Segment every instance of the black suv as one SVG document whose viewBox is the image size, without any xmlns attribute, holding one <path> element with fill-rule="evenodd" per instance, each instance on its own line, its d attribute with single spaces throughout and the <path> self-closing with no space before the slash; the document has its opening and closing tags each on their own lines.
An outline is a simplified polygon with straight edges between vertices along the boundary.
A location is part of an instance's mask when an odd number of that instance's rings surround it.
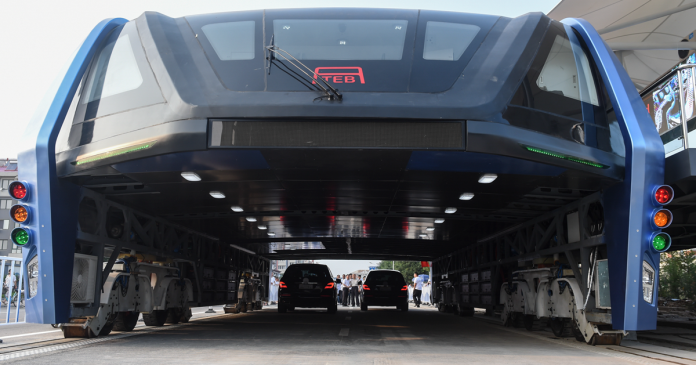
<svg viewBox="0 0 696 365">
<path fill-rule="evenodd" d="M 336 313 L 337 309 L 337 289 L 329 269 L 326 265 L 318 264 L 293 264 L 288 267 L 280 281 L 279 286 L 279 296 L 278 313 L 284 313 L 297 307 L 318 308 L 326 308 L 330 314 Z"/>
<path fill-rule="evenodd" d="M 399 271 L 389 270 L 372 270 L 368 275 L 364 282 L 363 287 L 361 305 L 361 310 L 366 311 L 369 306 L 395 306 L 403 311 L 408 311 L 408 289 L 405 281 L 402 275 Z"/>
</svg>

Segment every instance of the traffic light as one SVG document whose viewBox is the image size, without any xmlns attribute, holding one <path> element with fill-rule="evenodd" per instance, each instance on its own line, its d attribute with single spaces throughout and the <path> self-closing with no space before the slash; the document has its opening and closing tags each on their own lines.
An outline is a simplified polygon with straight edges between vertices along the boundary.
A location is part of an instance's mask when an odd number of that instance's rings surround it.
<svg viewBox="0 0 696 365">
<path fill-rule="evenodd" d="M 12 220 L 23 225 L 27 224 L 32 219 L 31 208 L 22 203 L 27 202 L 30 196 L 30 190 L 27 183 L 18 181 L 14 181 L 9 186 L 9 193 L 12 198 L 21 202 L 11 207 L 10 214 Z M 19 227 L 13 229 L 11 232 L 10 237 L 13 243 L 19 246 L 23 246 L 32 243 L 32 231 L 25 227 Z"/>
<path fill-rule="evenodd" d="M 672 222 L 672 213 L 667 209 L 663 208 L 663 205 L 670 203 L 674 196 L 674 191 L 669 185 L 663 185 L 657 187 L 653 193 L 653 204 L 656 208 L 652 211 L 651 218 L 651 224 L 654 229 L 653 233 L 650 237 L 650 243 L 653 249 L 658 252 L 663 252 L 669 249 L 671 245 L 671 238 L 668 233 L 662 232 L 662 229 L 667 228 Z"/>
<path fill-rule="evenodd" d="M 653 231 L 649 238 L 649 243 L 653 250 L 659 253 L 663 252 L 669 249 L 671 245 L 671 236 L 661 230 L 667 228 L 672 222 L 673 217 L 672 212 L 662 206 L 670 203 L 674 196 L 674 191 L 669 185 L 661 185 L 653 190 L 651 200 L 654 207 L 650 214 L 651 224 Z M 647 260 L 643 260 L 642 269 L 642 288 L 644 301 L 653 305 L 655 295 L 654 295 L 656 284 L 656 268 L 651 265 Z"/>
</svg>

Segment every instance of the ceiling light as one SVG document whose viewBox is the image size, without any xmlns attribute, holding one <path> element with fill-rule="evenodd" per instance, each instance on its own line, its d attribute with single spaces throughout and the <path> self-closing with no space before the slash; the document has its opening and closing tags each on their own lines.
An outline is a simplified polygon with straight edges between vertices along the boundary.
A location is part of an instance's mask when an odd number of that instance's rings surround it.
<svg viewBox="0 0 696 365">
<path fill-rule="evenodd" d="M 255 222 L 258 220 L 254 217 L 246 217 L 246 220 L 249 222 Z"/>
<path fill-rule="evenodd" d="M 267 228 L 268 227 L 264 225 L 260 225 L 259 224 L 258 229 L 262 230 L 266 230 Z"/>
<path fill-rule="evenodd" d="M 275 236 L 275 233 L 273 232 L 268 232 L 267 235 L 270 236 Z"/>
<path fill-rule="evenodd" d="M 496 180 L 497 176 L 496 174 L 488 173 L 481 176 L 478 181 L 479 183 L 488 184 L 486 183 L 491 183 Z"/>
<path fill-rule="evenodd" d="M 189 181 L 201 181 L 201 179 L 199 175 L 194 172 L 182 172 L 181 175 L 184 178 Z"/>
<path fill-rule="evenodd" d="M 453 207 L 449 207 L 445 209 L 445 213 L 450 214 L 452 214 L 456 212 L 457 210 L 457 208 Z"/>
<path fill-rule="evenodd" d="M 232 206 L 231 209 L 235 212 L 242 212 L 244 211 L 243 208 L 242 208 L 238 206 Z"/>
<path fill-rule="evenodd" d="M 433 227 L 427 227 L 426 230 L 429 231 L 433 231 L 436 229 Z"/>
<path fill-rule="evenodd" d="M 474 197 L 474 193 L 464 193 L 460 195 L 459 200 L 470 200 Z M 479 181 L 480 183 L 480 180 Z"/>
<path fill-rule="evenodd" d="M 222 192 L 216 191 L 211 191 L 209 194 L 213 197 L 219 199 L 225 198 L 225 196 Z"/>
<path fill-rule="evenodd" d="M 419 237 L 421 238 L 425 238 L 428 236 L 425 234 L 420 234 Z"/>
<path fill-rule="evenodd" d="M 437 224 L 439 224 L 444 223 L 445 219 L 441 218 L 436 218 L 438 219 L 435 219 L 434 223 Z"/>
</svg>

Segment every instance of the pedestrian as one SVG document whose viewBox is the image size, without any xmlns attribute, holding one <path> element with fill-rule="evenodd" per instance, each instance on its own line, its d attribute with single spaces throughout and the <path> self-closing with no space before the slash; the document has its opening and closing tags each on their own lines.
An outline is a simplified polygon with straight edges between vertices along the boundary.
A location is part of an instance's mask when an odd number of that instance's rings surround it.
<svg viewBox="0 0 696 365">
<path fill-rule="evenodd" d="M 349 298 L 351 283 L 349 279 L 348 278 L 347 279 L 345 274 L 343 275 L 342 288 L 343 297 L 342 300 L 342 306 L 347 307 L 349 302 L 348 303 Z"/>
<path fill-rule="evenodd" d="M 13 268 L 8 268 L 8 273 L 6 277 L 5 276 L 5 281 L 3 287 L 3 291 L 5 294 L 5 300 L 9 302 L 11 299 L 13 292 L 14 289 L 16 285 L 16 278 L 14 274 L 13 276 L 12 269 Z"/>
<path fill-rule="evenodd" d="M 413 302 L 413 288 L 412 284 L 408 284 L 408 302 Z"/>
<path fill-rule="evenodd" d="M 341 279 L 340 274 L 336 276 L 335 283 L 337 291 L 337 303 L 342 303 L 341 296 L 342 298 L 342 292 L 341 287 L 342 289 L 342 283 Z"/>
<path fill-rule="evenodd" d="M 275 304 L 278 300 L 278 290 L 279 284 L 277 279 L 275 275 L 271 276 L 270 284 L 269 303 L 270 304 Z"/>
<path fill-rule="evenodd" d="M 430 281 L 428 281 L 428 282 L 424 284 L 423 289 L 422 298 L 423 304 L 428 305 L 429 307 L 431 301 L 430 296 L 431 292 Z"/>
<path fill-rule="evenodd" d="M 358 282 L 357 278 L 355 274 L 351 274 L 351 303 L 352 307 L 355 307 L 357 302 L 358 306 L 359 306 L 358 289 Z"/>
<path fill-rule="evenodd" d="M 363 280 L 361 275 L 358 275 L 358 280 L 357 284 L 358 288 L 357 305 L 359 308 L 362 297 L 361 299 L 361 297 L 363 290 Z"/>
<path fill-rule="evenodd" d="M 423 279 L 416 273 L 414 273 L 414 277 L 413 282 L 414 286 L 413 295 L 414 303 L 416 307 L 420 307 L 421 301 L 422 288 L 423 284 Z"/>
</svg>

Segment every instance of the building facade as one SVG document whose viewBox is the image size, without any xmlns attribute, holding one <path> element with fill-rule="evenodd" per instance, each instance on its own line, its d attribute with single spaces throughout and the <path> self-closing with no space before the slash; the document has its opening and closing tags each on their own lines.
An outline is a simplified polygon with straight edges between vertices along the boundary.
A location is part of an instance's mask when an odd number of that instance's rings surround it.
<svg viewBox="0 0 696 365">
<path fill-rule="evenodd" d="M 17 167 L 17 160 L 6 159 L 0 163 L 0 256 L 4 256 L 21 257 L 21 248 L 12 244 L 10 237 L 11 230 L 20 224 L 14 222 L 10 217 L 10 208 L 18 202 L 13 200 L 9 194 L 8 188 L 10 183 L 17 179 L 18 174 Z"/>
</svg>

